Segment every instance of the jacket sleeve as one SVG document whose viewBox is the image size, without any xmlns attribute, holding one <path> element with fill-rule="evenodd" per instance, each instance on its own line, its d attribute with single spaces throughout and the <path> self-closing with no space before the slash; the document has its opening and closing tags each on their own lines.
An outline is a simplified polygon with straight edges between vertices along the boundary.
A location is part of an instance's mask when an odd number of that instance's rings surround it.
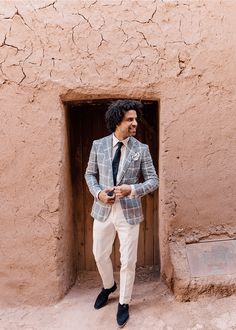
<svg viewBox="0 0 236 330">
<path fill-rule="evenodd" d="M 88 186 L 89 190 L 94 197 L 95 198 L 97 198 L 98 193 L 102 190 L 99 184 L 98 185 L 97 177 L 98 173 L 97 154 L 96 145 L 95 140 L 92 145 L 88 163 L 85 174 L 85 179 Z"/>
<path fill-rule="evenodd" d="M 148 146 L 146 144 L 142 155 L 141 166 L 141 172 L 143 176 L 145 182 L 134 184 L 135 193 L 137 197 L 141 197 L 157 189 L 159 185 L 159 180 L 155 170 Z"/>
</svg>

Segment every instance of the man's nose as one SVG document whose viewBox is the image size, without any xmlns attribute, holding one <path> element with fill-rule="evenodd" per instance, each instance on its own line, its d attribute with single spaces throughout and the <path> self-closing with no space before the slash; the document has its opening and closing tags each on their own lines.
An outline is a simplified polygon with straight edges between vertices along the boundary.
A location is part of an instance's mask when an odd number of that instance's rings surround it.
<svg viewBox="0 0 236 330">
<path fill-rule="evenodd" d="M 137 124 L 138 124 L 136 119 L 134 119 L 132 123 L 133 126 L 137 126 Z"/>
</svg>

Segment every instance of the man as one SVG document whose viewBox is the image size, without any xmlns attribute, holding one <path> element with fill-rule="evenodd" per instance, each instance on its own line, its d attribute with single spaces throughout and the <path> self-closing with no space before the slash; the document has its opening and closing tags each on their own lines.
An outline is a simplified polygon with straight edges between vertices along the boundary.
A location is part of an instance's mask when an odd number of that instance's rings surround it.
<svg viewBox="0 0 236 330">
<path fill-rule="evenodd" d="M 148 146 L 140 142 L 135 138 L 138 122 L 141 116 L 141 112 L 142 106 L 141 102 L 132 100 L 119 100 L 114 102 L 110 105 L 106 114 L 106 123 L 108 128 L 112 134 L 93 142 L 85 177 L 89 189 L 94 198 L 94 202 L 91 215 L 94 219 L 93 230 L 93 252 L 99 273 L 102 279 L 103 284 L 103 288 L 96 300 L 94 306 L 97 310 L 102 307 L 107 303 L 109 294 L 115 291 L 117 286 L 114 280 L 112 263 L 110 257 L 116 233 L 118 233 L 120 244 L 121 263 L 120 276 L 120 294 L 117 315 L 117 322 L 119 326 L 124 326 L 129 317 L 129 308 L 135 275 L 135 269 L 137 258 L 137 251 L 139 231 L 139 223 L 144 220 L 141 204 L 141 197 L 155 190 L 158 186 L 158 178 L 155 171 Z M 144 176 L 144 182 L 140 182 L 140 175 Z"/>
</svg>

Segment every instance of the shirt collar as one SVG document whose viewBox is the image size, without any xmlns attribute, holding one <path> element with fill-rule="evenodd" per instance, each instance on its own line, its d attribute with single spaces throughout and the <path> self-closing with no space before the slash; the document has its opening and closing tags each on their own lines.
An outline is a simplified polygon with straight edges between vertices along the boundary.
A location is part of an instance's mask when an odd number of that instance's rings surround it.
<svg viewBox="0 0 236 330">
<path fill-rule="evenodd" d="M 114 133 L 113 134 L 113 149 L 117 144 L 118 142 L 122 142 L 125 146 L 126 148 L 128 143 L 130 137 L 128 137 L 125 139 L 121 141 L 119 141 L 116 137 Z"/>
</svg>

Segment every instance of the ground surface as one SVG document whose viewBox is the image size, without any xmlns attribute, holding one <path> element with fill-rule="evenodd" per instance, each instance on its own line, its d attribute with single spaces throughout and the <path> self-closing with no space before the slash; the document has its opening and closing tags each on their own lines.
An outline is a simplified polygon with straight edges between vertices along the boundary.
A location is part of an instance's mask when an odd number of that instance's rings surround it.
<svg viewBox="0 0 236 330">
<path fill-rule="evenodd" d="M 155 276 L 148 278 L 141 274 L 138 278 L 135 284 L 132 303 L 130 305 L 130 319 L 124 329 L 147 330 L 145 329 L 170 330 L 194 330 L 205 329 L 209 330 L 226 329 L 236 329 L 236 296 L 227 297 L 219 299 L 215 298 L 202 298 L 195 302 L 182 303 L 175 301 L 173 296 L 164 283 L 160 282 Z M 80 275 L 80 279 L 64 299 L 57 304 L 52 306 L 42 307 L 22 307 L 0 310 L 0 329 L 9 330 L 22 329 L 33 330 L 50 329 L 71 330 L 108 330 L 117 329 L 116 320 L 115 321 L 118 299 L 118 291 L 114 293 L 109 302 L 109 304 L 100 310 L 94 310 L 93 305 L 96 296 L 100 289 L 100 282 L 97 276 L 91 274 L 89 275 Z"/>
</svg>

